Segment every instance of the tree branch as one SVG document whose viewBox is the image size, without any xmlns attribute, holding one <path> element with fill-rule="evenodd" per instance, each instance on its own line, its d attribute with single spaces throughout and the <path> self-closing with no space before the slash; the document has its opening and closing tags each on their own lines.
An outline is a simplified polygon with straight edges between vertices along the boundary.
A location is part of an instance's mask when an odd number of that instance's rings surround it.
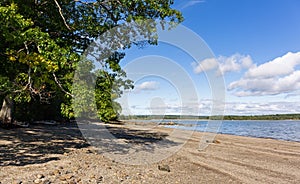
<svg viewBox="0 0 300 184">
<path fill-rule="evenodd" d="M 72 97 L 73 97 L 75 96 L 65 90 L 63 87 L 55 74 L 56 73 L 52 73 L 55 81 L 56 83 L 64 93 Z"/>
<path fill-rule="evenodd" d="M 71 29 L 67 23 L 64 16 L 63 15 L 62 10 L 58 2 L 56 1 L 58 0 L 54 0 L 55 3 L 58 8 L 61 18 L 62 18 L 65 25 L 70 31 Z"/>
</svg>

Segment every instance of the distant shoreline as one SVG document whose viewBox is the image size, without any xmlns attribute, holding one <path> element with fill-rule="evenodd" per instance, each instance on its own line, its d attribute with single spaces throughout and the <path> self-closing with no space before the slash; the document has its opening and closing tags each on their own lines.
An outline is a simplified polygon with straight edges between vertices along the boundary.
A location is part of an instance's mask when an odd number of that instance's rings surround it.
<svg viewBox="0 0 300 184">
<path fill-rule="evenodd" d="M 128 116 L 126 115 L 122 115 L 120 116 L 120 120 L 153 120 L 157 119 L 174 120 L 178 119 L 191 120 L 300 120 L 300 114 L 272 114 L 268 115 L 228 115 L 220 116 L 222 115 L 216 116 L 202 116 L 182 115 L 132 115 Z"/>
</svg>

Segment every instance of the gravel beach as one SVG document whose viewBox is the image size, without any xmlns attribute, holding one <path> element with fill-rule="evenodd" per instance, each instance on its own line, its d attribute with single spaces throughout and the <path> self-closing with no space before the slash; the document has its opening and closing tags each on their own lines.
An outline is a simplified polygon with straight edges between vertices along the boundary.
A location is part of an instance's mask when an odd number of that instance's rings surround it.
<svg viewBox="0 0 300 184">
<path fill-rule="evenodd" d="M 197 183 L 300 183 L 300 143 L 268 139 L 244 137 L 218 134 L 215 139 L 207 142 L 208 146 L 203 150 L 199 150 L 199 145 L 205 133 L 170 129 L 154 123 L 144 124 L 126 122 L 122 125 L 100 125 L 113 136 L 114 140 L 103 140 L 109 137 L 99 137 L 101 144 L 88 143 L 89 138 L 81 136 L 85 133 L 79 130 L 77 124 L 43 125 L 33 125 L 28 128 L 6 129 L 0 129 L 0 184 L 41 183 L 45 184 L 54 183 L 96 183 Z"/>
</svg>

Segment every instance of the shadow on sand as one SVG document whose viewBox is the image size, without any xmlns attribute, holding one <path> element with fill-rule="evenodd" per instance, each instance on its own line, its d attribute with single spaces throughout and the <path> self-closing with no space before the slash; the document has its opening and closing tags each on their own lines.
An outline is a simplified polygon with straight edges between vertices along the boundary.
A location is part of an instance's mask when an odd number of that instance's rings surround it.
<svg viewBox="0 0 300 184">
<path fill-rule="evenodd" d="M 78 128 L 76 124 L 62 124 L 58 125 L 32 125 L 27 128 L 16 128 L 6 129 L 0 128 L 0 166 L 14 165 L 21 166 L 29 164 L 33 164 L 44 163 L 53 160 L 57 160 L 59 159 L 57 154 L 62 154 L 69 151 L 68 149 L 75 148 L 81 148 L 89 146 L 83 138 L 81 133 Z"/>
<path fill-rule="evenodd" d="M 68 123 L 70 124 L 46 125 L 31 125 L 27 128 L 22 128 L 4 129 L 0 127 L 0 166 L 10 166 L 8 165 L 22 166 L 30 164 L 35 164 L 44 163 L 53 160 L 59 160 L 59 155 L 69 152 L 72 149 L 77 149 L 89 147 L 91 142 L 86 140 L 90 139 L 83 134 L 85 130 L 77 128 L 79 127 L 76 123 Z M 99 153 L 110 152 L 125 154 L 127 154 L 129 150 L 136 146 L 151 153 L 158 145 L 160 146 L 167 147 L 176 145 L 176 143 L 165 139 L 169 135 L 156 132 L 151 132 L 147 130 L 135 130 L 122 127 L 118 127 L 102 126 L 102 128 L 92 126 L 88 126 L 89 136 L 92 136 L 96 142 L 101 144 L 91 144 L 94 146 L 98 147 Z M 119 145 L 119 141 L 123 142 Z"/>
</svg>

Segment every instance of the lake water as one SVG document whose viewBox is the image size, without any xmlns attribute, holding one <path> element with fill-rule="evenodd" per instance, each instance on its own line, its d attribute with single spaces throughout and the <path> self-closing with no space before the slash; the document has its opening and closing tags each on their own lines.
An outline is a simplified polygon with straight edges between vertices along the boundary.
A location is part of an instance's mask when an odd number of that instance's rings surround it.
<svg viewBox="0 0 300 184">
<path fill-rule="evenodd" d="M 222 121 L 218 129 L 218 133 L 254 137 L 270 138 L 291 141 L 295 141 L 300 142 L 300 121 L 285 120 L 283 121 L 278 120 L 274 121 L 241 121 L 235 120 L 233 121 Z M 188 130 L 203 131 L 207 130 L 208 121 L 186 120 L 172 120 L 180 125 L 170 126 L 165 127 L 184 129 Z M 170 120 L 162 120 L 165 122 L 170 122 Z"/>
</svg>

